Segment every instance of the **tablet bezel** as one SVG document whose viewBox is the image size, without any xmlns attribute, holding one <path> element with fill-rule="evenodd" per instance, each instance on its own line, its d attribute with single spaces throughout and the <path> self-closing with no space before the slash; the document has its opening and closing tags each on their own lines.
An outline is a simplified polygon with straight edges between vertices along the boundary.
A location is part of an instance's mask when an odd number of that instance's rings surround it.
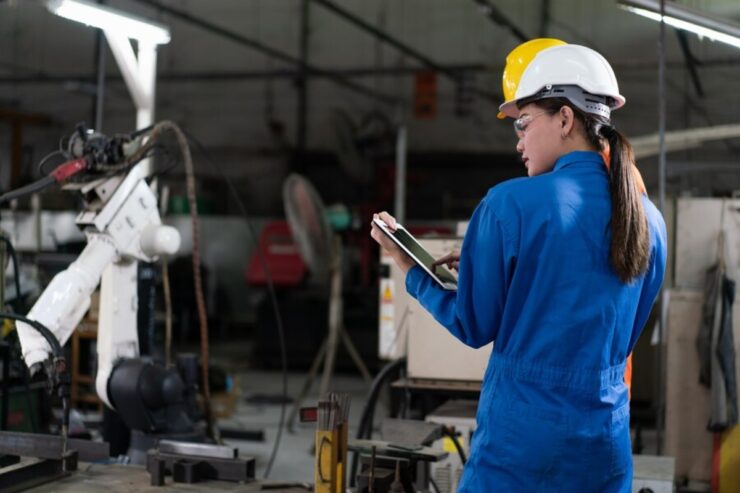
<svg viewBox="0 0 740 493">
<path fill-rule="evenodd" d="M 386 223 L 380 219 L 374 218 L 373 223 L 379 227 L 383 232 L 387 236 L 397 245 L 418 265 L 429 275 L 434 279 L 436 283 L 446 290 L 451 291 L 457 291 L 457 284 L 453 284 L 442 280 L 407 248 L 399 239 L 394 236 L 394 232 L 390 230 Z M 424 248 L 408 230 L 398 223 L 396 223 L 396 229 L 400 230 L 404 230 L 411 240 L 415 242 L 417 246 L 426 252 Z M 438 268 L 447 270 L 444 266 L 440 265 Z M 451 272 L 450 271 L 450 276 L 454 277 Z"/>
</svg>

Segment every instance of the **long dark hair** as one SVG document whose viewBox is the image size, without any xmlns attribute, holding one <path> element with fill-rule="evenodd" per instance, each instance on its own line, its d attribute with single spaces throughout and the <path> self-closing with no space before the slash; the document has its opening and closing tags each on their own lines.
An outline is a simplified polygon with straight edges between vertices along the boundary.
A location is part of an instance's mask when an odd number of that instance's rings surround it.
<svg viewBox="0 0 740 493">
<path fill-rule="evenodd" d="M 611 226 L 612 234 L 610 256 L 611 264 L 620 280 L 627 283 L 646 272 L 650 258 L 650 241 L 647 221 L 642 201 L 642 192 L 638 187 L 633 149 L 626 137 L 617 130 L 608 120 L 595 115 L 585 113 L 572 105 L 566 98 L 548 98 L 535 101 L 535 105 L 554 115 L 564 106 L 570 107 L 578 120 L 582 123 L 587 141 L 597 150 L 603 151 L 608 143 L 610 160 L 609 168 L 610 193 L 612 204 Z"/>
</svg>

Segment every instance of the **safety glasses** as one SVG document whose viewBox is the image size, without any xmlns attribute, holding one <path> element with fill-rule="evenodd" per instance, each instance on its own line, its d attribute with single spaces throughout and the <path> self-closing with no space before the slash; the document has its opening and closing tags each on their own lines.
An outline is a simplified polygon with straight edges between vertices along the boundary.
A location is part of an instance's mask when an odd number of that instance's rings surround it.
<svg viewBox="0 0 740 493">
<path fill-rule="evenodd" d="M 542 111 L 533 115 L 529 114 L 521 117 L 517 119 L 513 122 L 514 129 L 517 137 L 521 138 L 529 125 L 534 120 L 540 116 L 549 112 L 545 111 Z"/>
</svg>

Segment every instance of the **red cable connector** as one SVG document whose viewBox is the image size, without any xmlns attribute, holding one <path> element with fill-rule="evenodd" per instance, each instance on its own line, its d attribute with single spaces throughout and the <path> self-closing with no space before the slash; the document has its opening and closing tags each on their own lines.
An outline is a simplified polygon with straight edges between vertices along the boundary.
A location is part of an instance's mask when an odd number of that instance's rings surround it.
<svg viewBox="0 0 740 493">
<path fill-rule="evenodd" d="M 86 158 L 80 158 L 78 159 L 66 162 L 60 165 L 51 172 L 56 181 L 60 183 L 68 179 L 72 176 L 85 170 L 88 166 Z"/>
</svg>

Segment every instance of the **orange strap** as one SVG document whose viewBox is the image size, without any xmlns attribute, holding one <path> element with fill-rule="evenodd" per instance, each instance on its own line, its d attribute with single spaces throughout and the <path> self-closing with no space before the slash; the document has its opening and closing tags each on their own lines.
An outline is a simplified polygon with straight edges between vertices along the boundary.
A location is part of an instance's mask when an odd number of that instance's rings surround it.
<svg viewBox="0 0 740 493">
<path fill-rule="evenodd" d="M 632 354 L 630 354 L 627 359 L 626 364 L 624 378 L 625 383 L 628 389 L 628 395 L 631 401 L 631 393 L 632 371 Z"/>
</svg>

